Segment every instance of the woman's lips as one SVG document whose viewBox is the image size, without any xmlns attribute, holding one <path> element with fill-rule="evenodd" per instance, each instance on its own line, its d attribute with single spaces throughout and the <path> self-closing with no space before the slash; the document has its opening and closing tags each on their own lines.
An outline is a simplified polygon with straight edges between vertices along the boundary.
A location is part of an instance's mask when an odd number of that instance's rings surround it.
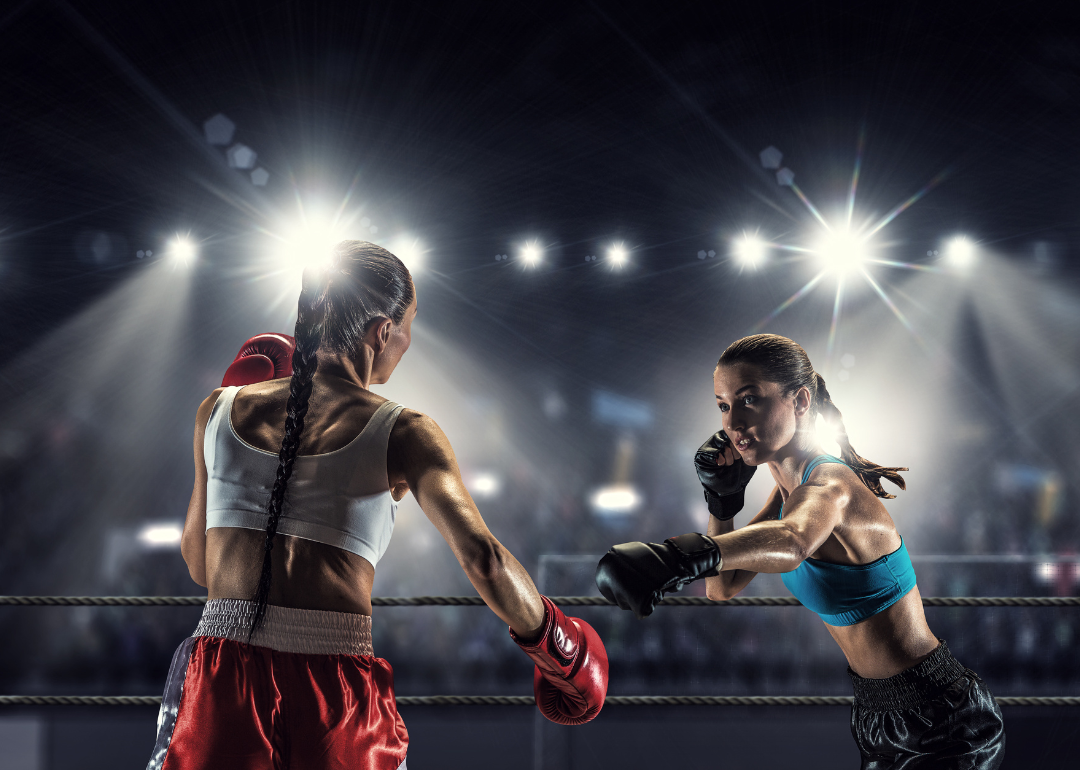
<svg viewBox="0 0 1080 770">
<path fill-rule="evenodd" d="M 746 437 L 735 443 L 735 448 L 741 452 L 747 449 L 753 442 L 753 438 Z"/>
</svg>

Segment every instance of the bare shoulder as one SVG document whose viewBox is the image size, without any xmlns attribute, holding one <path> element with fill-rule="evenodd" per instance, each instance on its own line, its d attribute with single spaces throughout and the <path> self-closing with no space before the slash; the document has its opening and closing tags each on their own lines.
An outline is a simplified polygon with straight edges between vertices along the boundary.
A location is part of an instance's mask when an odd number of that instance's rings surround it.
<svg viewBox="0 0 1080 770">
<path fill-rule="evenodd" d="M 449 448 L 449 443 L 443 431 L 433 419 L 424 413 L 407 408 L 402 410 L 398 417 L 391 434 L 391 440 L 399 444 L 402 448 L 419 449 L 434 445 L 440 445 L 444 444 Z"/>
<path fill-rule="evenodd" d="M 859 489 L 866 489 L 862 482 L 852 469 L 845 464 L 829 462 L 818 465 L 811 473 L 805 484 L 800 485 L 814 491 L 814 495 L 828 498 L 842 504 L 847 502 L 858 494 Z"/>
<path fill-rule="evenodd" d="M 215 406 L 220 396 L 225 388 L 217 388 L 201 403 L 197 411 L 196 418 L 196 424 L 199 429 L 204 429 Z"/>
<path fill-rule="evenodd" d="M 840 512 L 837 533 L 859 532 L 864 525 L 895 531 L 895 525 L 886 507 L 849 466 L 834 463 L 818 465 L 805 486 L 811 488 L 818 499 L 829 504 Z"/>
</svg>

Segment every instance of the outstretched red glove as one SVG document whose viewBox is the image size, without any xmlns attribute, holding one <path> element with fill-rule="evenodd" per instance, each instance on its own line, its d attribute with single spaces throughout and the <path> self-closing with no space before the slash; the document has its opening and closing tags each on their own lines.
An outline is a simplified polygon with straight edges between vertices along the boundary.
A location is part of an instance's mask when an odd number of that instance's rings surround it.
<svg viewBox="0 0 1080 770">
<path fill-rule="evenodd" d="M 292 356 L 295 349 L 295 341 L 293 337 L 284 334 L 267 333 L 254 336 L 244 343 L 233 362 L 227 370 L 222 381 L 222 387 L 235 386 L 242 386 L 292 375 Z"/>
<path fill-rule="evenodd" d="M 534 694 L 538 708 L 545 717 L 558 724 L 575 725 L 590 721 L 600 712 L 606 695 L 608 680 L 608 660 L 606 650 L 599 636 L 589 624 L 578 618 L 568 617 L 545 596 L 540 595 L 546 611 L 539 639 L 531 643 L 523 643 L 510 628 L 510 636 L 536 664 L 534 672 Z"/>
</svg>

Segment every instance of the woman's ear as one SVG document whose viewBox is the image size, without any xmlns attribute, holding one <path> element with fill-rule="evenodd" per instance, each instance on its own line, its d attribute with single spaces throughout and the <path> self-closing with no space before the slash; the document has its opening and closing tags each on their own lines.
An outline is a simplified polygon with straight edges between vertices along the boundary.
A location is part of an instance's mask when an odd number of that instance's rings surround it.
<svg viewBox="0 0 1080 770">
<path fill-rule="evenodd" d="M 381 317 L 372 322 L 365 334 L 365 339 L 377 354 L 381 353 L 387 345 L 391 335 L 393 322 L 389 318 Z"/>
<path fill-rule="evenodd" d="M 812 404 L 810 394 L 808 388 L 803 386 L 796 391 L 794 398 L 795 412 L 797 417 L 801 417 L 807 414 L 810 410 Z"/>
</svg>

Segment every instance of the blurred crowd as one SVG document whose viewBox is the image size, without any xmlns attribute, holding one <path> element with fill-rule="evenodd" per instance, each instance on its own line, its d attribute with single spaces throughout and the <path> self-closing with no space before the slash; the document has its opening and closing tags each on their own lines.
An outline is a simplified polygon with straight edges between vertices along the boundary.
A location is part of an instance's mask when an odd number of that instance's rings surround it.
<svg viewBox="0 0 1080 770">
<path fill-rule="evenodd" d="M 573 611 L 594 625 L 605 641 L 612 664 L 612 694 L 844 694 L 850 691 L 843 657 L 816 616 L 802 608 L 659 608 L 651 618 L 640 622 L 627 612 L 601 607 Z M 993 483 L 1005 471 L 989 468 L 988 475 L 939 511 L 916 540 L 935 543 L 935 553 L 914 549 L 915 563 L 922 595 L 1028 596 L 1080 594 L 1080 565 L 1067 553 L 1076 541 L 1076 523 L 1059 510 L 1048 516 L 1042 487 Z M 172 652 L 197 623 L 199 608 L 4 608 L 0 609 L 0 691 L 7 693 L 156 693 L 162 688 Z M 599 517 L 588 505 L 584 481 L 564 474 L 557 489 L 543 482 L 543 474 L 510 472 L 499 493 L 479 501 L 491 528 L 532 573 L 542 591 L 551 595 L 596 595 L 591 575 L 598 557 L 615 541 L 657 538 L 694 528 L 684 504 L 649 507 L 648 517 Z M 483 607 L 375 608 L 374 649 L 394 665 L 399 694 L 530 692 L 531 666 L 510 641 L 504 625 Z M 997 694 L 1053 694 L 1074 690 L 1080 681 L 1080 664 L 1071 653 L 1080 634 L 1080 611 L 1074 608 L 931 608 L 926 612 L 933 632 L 945 639 L 960 660 L 979 671 Z M 466 595 L 474 594 L 447 547 L 411 500 L 402 503 L 396 535 L 376 575 L 375 596 Z M 113 543 L 130 544 L 123 553 L 109 552 L 108 538 L 88 539 L 71 557 L 100 562 L 94 579 L 65 593 L 108 595 L 200 595 L 175 547 L 141 548 L 114 532 Z M 39 591 L 49 583 L 29 580 L 35 559 L 65 522 L 45 509 L 38 518 L 15 514 L 32 509 L 26 494 L 35 476 L 9 462 L 0 466 L 0 522 L 6 534 L 0 542 L 0 577 L 8 594 Z M 744 595 L 787 595 L 778 576 L 760 575 Z M 652 479 L 653 500 L 664 482 Z M 703 595 L 698 583 L 685 593 Z"/>
</svg>

